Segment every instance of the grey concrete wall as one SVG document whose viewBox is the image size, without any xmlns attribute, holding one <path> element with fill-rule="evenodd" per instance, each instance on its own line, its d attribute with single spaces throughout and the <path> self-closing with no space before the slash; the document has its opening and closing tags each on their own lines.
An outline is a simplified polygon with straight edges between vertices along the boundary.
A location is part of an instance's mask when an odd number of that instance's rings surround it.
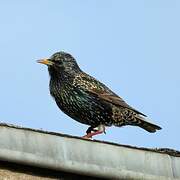
<svg viewBox="0 0 180 180">
<path fill-rule="evenodd" d="M 180 157 L 177 157 L 155 152 L 133 148 L 126 147 L 104 143 L 91 141 L 73 137 L 47 133 L 39 131 L 39 132 L 31 130 L 5 126 L 0 126 L 0 160 L 2 160 L 40 167 L 85 175 L 110 179 L 115 179 L 160 180 L 180 179 Z"/>
</svg>

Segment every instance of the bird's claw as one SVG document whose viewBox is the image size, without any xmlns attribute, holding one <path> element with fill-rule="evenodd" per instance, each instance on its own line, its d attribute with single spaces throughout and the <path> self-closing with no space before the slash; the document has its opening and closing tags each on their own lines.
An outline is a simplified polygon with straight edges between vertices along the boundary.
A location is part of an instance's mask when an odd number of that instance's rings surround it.
<svg viewBox="0 0 180 180">
<path fill-rule="evenodd" d="M 92 138 L 91 133 L 89 133 L 85 135 L 81 138 L 85 139 L 89 139 L 92 140 Z"/>
<path fill-rule="evenodd" d="M 81 138 L 88 139 L 92 139 L 93 136 L 104 133 L 105 134 L 106 134 L 105 127 L 104 125 L 100 125 L 94 128 L 92 126 L 88 128 L 86 132 L 87 134 Z"/>
</svg>

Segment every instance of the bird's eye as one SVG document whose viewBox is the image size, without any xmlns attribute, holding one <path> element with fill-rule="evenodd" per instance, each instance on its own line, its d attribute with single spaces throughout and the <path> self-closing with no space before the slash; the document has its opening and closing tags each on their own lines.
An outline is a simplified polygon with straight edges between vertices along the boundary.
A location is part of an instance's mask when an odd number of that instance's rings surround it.
<svg viewBox="0 0 180 180">
<path fill-rule="evenodd" d="M 59 66 L 62 66 L 63 64 L 62 60 L 57 60 L 59 61 L 55 61 L 55 64 Z"/>
<path fill-rule="evenodd" d="M 55 55 L 51 57 L 51 59 L 54 63 L 54 64 L 58 65 L 62 65 L 62 61 L 61 57 Z"/>
</svg>

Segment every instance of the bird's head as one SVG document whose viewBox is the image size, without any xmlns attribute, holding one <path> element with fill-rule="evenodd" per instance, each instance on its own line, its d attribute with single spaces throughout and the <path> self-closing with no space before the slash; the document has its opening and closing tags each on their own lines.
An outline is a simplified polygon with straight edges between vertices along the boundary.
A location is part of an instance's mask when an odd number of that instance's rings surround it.
<svg viewBox="0 0 180 180">
<path fill-rule="evenodd" d="M 66 53 L 62 51 L 61 51 L 59 52 L 58 52 L 52 55 L 50 58 L 38 60 L 37 62 L 43 64 L 47 65 L 48 67 L 48 71 L 49 69 L 50 74 L 54 74 L 61 73 L 59 74 L 68 73 L 74 73 L 80 70 L 78 65 L 75 59 L 68 53 Z"/>
</svg>

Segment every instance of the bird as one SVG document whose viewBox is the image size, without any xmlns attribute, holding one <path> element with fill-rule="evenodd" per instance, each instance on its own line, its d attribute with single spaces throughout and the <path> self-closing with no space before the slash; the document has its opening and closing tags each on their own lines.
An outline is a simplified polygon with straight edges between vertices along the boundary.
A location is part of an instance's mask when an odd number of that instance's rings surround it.
<svg viewBox="0 0 180 180">
<path fill-rule="evenodd" d="M 50 58 L 46 58 L 38 60 L 37 62 L 43 64 L 47 65 L 50 77 L 49 88 L 51 94 L 60 110 L 73 119 L 81 123 L 89 126 L 83 138 L 90 139 L 94 136 L 99 134 L 106 133 L 105 128 L 112 126 L 121 127 L 126 125 L 135 126 L 139 127 L 151 133 L 153 133 L 162 128 L 148 120 L 146 115 L 130 106 L 119 96 L 115 93 L 108 87 L 104 84 L 93 77 L 84 72 L 79 66 L 75 58 L 71 54 L 61 51 L 53 54 Z"/>
</svg>

